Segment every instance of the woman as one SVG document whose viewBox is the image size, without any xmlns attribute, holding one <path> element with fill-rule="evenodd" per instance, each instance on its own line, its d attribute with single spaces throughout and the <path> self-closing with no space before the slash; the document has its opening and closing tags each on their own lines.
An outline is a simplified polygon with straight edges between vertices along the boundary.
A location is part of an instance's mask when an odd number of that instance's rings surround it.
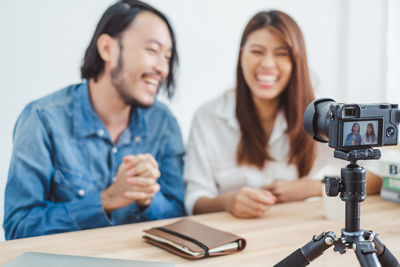
<svg viewBox="0 0 400 267">
<path fill-rule="evenodd" d="M 359 123 L 354 123 L 352 127 L 352 128 L 351 132 L 347 135 L 345 139 L 344 146 L 350 146 L 361 145 L 362 139 L 360 134 L 360 127 Z"/>
<path fill-rule="evenodd" d="M 236 88 L 202 106 L 195 114 L 188 143 L 184 174 L 186 185 L 185 207 L 189 215 L 226 210 L 239 217 L 260 217 L 273 203 L 300 200 L 321 194 L 321 181 L 306 178 L 313 177 L 322 163 L 314 161 L 318 145 L 306 133 L 303 128 L 303 114 L 307 106 L 314 98 L 307 64 L 305 47 L 301 30 L 292 18 L 280 11 L 271 11 L 257 13 L 245 28 L 241 41 L 236 74 Z M 332 155 L 319 156 L 318 160 L 332 160 Z"/>
<path fill-rule="evenodd" d="M 362 145 L 368 145 L 377 144 L 377 140 L 375 135 L 374 126 L 372 123 L 368 123 L 367 126 L 365 134 L 362 137 Z"/>
</svg>

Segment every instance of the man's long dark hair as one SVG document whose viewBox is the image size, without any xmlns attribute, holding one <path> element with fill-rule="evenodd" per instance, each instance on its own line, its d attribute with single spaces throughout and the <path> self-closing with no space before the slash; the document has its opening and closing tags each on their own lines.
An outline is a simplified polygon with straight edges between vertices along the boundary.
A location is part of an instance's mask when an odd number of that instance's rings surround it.
<svg viewBox="0 0 400 267">
<path fill-rule="evenodd" d="M 86 51 L 81 69 L 81 77 L 87 79 L 93 78 L 96 82 L 99 75 L 104 69 L 104 63 L 97 49 L 97 41 L 100 35 L 107 34 L 114 38 L 119 38 L 122 33 L 133 21 L 138 14 L 145 11 L 151 12 L 161 18 L 166 24 L 170 33 L 172 44 L 171 58 L 169 64 L 169 72 L 163 86 L 169 98 L 173 97 L 175 82 L 174 74 L 178 60 L 175 35 L 171 26 L 165 15 L 153 7 L 143 2 L 135 0 L 121 0 L 108 8 L 100 19 L 90 43 Z"/>
<path fill-rule="evenodd" d="M 274 160 L 269 153 L 268 148 L 268 143 L 271 132 L 266 133 L 261 124 L 251 93 L 250 89 L 244 78 L 241 62 L 242 51 L 249 35 L 253 32 L 262 28 L 266 28 L 275 34 L 285 42 L 289 49 L 293 67 L 290 79 L 286 87 L 279 97 L 279 108 L 284 111 L 288 127 L 287 132 L 290 142 L 290 149 L 288 157 L 288 163 L 296 164 L 299 177 L 302 177 L 309 173 L 312 167 L 315 156 L 315 149 L 313 141 L 306 133 L 303 127 L 303 115 L 307 106 L 314 98 L 306 57 L 305 46 L 301 30 L 294 20 L 283 12 L 273 10 L 266 12 L 261 12 L 255 15 L 248 23 L 243 33 L 240 45 L 241 47 L 238 59 L 236 74 L 237 78 L 236 83 L 236 116 L 240 125 L 241 135 L 237 152 L 237 164 L 253 165 L 261 169 L 269 161 Z"/>
<path fill-rule="evenodd" d="M 354 123 L 352 127 L 351 133 L 354 133 L 354 127 L 357 126 L 358 126 L 358 130 L 357 134 L 361 133 L 360 132 L 360 124 L 358 123 Z"/>
</svg>

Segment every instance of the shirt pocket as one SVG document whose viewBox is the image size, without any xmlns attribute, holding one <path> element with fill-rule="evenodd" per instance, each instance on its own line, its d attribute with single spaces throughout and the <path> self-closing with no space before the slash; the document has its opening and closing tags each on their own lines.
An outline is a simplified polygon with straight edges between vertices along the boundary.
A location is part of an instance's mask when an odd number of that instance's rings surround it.
<svg viewBox="0 0 400 267">
<path fill-rule="evenodd" d="M 87 194 L 96 190 L 95 185 L 90 181 L 81 173 L 64 168 L 56 168 L 55 173 L 52 185 L 52 197 L 55 202 L 66 202 L 83 197 Z"/>
</svg>

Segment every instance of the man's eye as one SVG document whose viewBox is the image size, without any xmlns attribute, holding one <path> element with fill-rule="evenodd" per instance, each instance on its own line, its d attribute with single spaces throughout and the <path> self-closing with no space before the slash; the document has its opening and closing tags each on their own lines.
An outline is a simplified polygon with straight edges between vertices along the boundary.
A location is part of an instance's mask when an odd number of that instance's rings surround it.
<svg viewBox="0 0 400 267">
<path fill-rule="evenodd" d="M 157 50 L 156 50 L 152 48 L 147 48 L 146 50 L 152 53 L 157 53 Z"/>
</svg>

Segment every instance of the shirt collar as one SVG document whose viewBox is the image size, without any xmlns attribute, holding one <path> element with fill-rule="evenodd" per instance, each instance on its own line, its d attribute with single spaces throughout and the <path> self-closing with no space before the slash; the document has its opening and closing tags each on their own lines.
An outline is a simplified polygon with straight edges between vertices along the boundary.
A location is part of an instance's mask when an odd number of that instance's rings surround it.
<svg viewBox="0 0 400 267">
<path fill-rule="evenodd" d="M 223 94 L 222 97 L 222 101 L 220 101 L 219 105 L 216 106 L 215 111 L 216 115 L 225 120 L 232 128 L 236 129 L 240 129 L 238 121 L 236 117 L 236 113 L 235 109 L 236 105 L 236 95 L 234 90 L 229 90 Z"/>
<path fill-rule="evenodd" d="M 110 138 L 105 126 L 94 109 L 90 97 L 88 85 L 88 81 L 83 82 L 85 83 L 80 84 L 74 93 L 73 99 L 74 103 L 73 113 L 74 127 L 74 132 L 77 137 L 84 137 L 97 134 L 98 135 Z M 147 135 L 146 110 L 141 108 L 132 108 L 130 119 L 130 123 L 127 129 L 122 134 L 118 142 L 119 143 L 123 142 L 123 143 L 132 141 L 137 136 L 142 136 Z"/>
<path fill-rule="evenodd" d="M 238 121 L 236 117 L 236 113 L 235 109 L 236 105 L 236 94 L 234 90 L 229 90 L 223 94 L 222 98 L 223 100 L 217 105 L 215 109 L 215 113 L 221 118 L 225 120 L 229 125 L 235 129 L 239 130 L 240 129 Z M 274 125 L 268 144 L 269 145 L 273 144 L 276 141 L 282 136 L 286 134 L 287 128 L 288 127 L 286 119 L 283 110 L 279 110 L 275 119 Z"/>
</svg>

